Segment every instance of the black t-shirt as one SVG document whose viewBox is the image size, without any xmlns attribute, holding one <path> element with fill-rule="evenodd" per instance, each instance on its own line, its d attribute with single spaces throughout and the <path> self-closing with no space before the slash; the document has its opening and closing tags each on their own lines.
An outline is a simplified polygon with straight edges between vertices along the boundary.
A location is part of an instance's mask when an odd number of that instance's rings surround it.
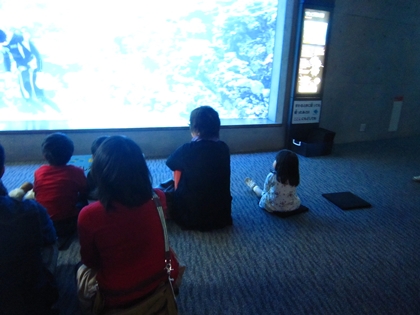
<svg viewBox="0 0 420 315">
<path fill-rule="evenodd" d="M 174 208 L 171 214 L 171 218 L 185 229 L 210 230 L 224 227 L 228 225 L 232 225 L 231 208 L 231 203 L 232 199 L 230 191 L 230 154 L 228 146 L 223 141 L 203 140 L 199 140 L 184 144 L 175 151 L 166 161 L 167 166 L 173 171 L 177 170 L 181 171 L 181 178 L 174 196 Z"/>
</svg>

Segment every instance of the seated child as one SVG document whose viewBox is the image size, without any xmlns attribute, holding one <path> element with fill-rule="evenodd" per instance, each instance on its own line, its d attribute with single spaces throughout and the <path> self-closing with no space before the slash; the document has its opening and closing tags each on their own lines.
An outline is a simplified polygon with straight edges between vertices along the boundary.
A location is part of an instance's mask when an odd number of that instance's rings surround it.
<svg viewBox="0 0 420 315">
<path fill-rule="evenodd" d="M 281 150 L 277 155 L 273 165 L 274 170 L 267 175 L 263 190 L 250 178 L 246 178 L 245 182 L 260 199 L 259 206 L 263 209 L 269 212 L 289 212 L 297 210 L 301 207 L 301 203 L 300 199 L 297 195 L 296 190 L 300 182 L 299 167 L 299 161 L 297 156 L 294 152 L 287 150 Z"/>
<path fill-rule="evenodd" d="M 37 201 L 46 208 L 49 215 L 55 227 L 60 244 L 60 239 L 67 239 L 75 234 L 77 226 L 77 220 L 79 212 L 83 206 L 87 204 L 87 182 L 86 177 L 82 168 L 72 165 L 67 165 L 74 151 L 74 146 L 72 140 L 66 135 L 62 133 L 53 133 L 46 137 L 42 144 L 42 153 L 48 164 L 40 167 L 35 171 L 34 178 L 34 186 L 33 190 Z"/>
<path fill-rule="evenodd" d="M 87 175 L 88 195 L 88 200 L 98 200 L 97 191 L 97 186 L 95 182 L 94 181 L 91 171 L 89 171 Z M 94 140 L 91 146 L 92 162 L 93 160 L 96 152 L 99 147 L 105 140 L 109 138 L 109 136 L 100 136 Z"/>
<path fill-rule="evenodd" d="M 190 115 L 190 129 L 192 137 L 191 141 L 181 146 L 167 158 L 166 164 L 174 173 L 175 190 L 173 196 L 173 205 L 169 215 L 171 219 L 185 229 L 207 231 L 232 225 L 231 208 L 232 197 L 230 191 L 230 153 L 227 144 L 219 139 L 220 121 L 218 113 L 211 106 L 202 106 L 193 110 Z"/>
</svg>

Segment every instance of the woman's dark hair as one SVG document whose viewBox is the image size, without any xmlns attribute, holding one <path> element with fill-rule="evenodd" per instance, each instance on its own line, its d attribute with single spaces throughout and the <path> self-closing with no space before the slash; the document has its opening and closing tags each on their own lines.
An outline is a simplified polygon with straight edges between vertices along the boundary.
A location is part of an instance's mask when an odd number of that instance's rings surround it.
<svg viewBox="0 0 420 315">
<path fill-rule="evenodd" d="M 102 143 L 107 139 L 110 137 L 108 136 L 101 136 L 97 138 L 92 142 L 91 149 L 91 153 L 93 157 L 95 155 L 97 150 Z"/>
<path fill-rule="evenodd" d="M 190 128 L 191 132 L 199 133 L 200 138 L 204 139 L 217 138 L 219 137 L 220 123 L 220 119 L 218 113 L 212 107 L 208 106 L 202 106 L 193 110 L 190 115 Z"/>
<path fill-rule="evenodd" d="M 42 144 L 42 153 L 50 165 L 59 166 L 66 165 L 69 161 L 74 151 L 74 145 L 72 140 L 66 135 L 62 133 L 57 132 L 49 135 L 45 139 Z"/>
<path fill-rule="evenodd" d="M 98 188 L 98 198 L 107 211 L 112 211 L 112 202 L 118 202 L 125 206 L 130 207 L 140 206 L 152 198 L 152 179 L 141 149 L 134 141 L 124 136 L 111 136 L 102 143 L 96 152 L 92 165 L 92 175 Z"/>
<path fill-rule="evenodd" d="M 287 183 L 292 186 L 298 186 L 300 182 L 299 167 L 299 161 L 297 155 L 293 152 L 289 150 L 280 150 L 276 156 L 276 165 L 275 170 L 277 177 L 277 181 L 285 184 Z"/>
</svg>

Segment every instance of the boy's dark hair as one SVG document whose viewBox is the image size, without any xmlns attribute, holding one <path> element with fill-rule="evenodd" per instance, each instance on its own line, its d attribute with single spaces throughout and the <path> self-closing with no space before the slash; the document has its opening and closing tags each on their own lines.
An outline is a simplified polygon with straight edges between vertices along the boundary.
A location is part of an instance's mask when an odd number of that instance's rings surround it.
<svg viewBox="0 0 420 315">
<path fill-rule="evenodd" d="M 285 184 L 287 183 L 292 186 L 298 186 L 300 182 L 299 165 L 299 161 L 297 155 L 293 152 L 289 150 L 282 150 L 277 153 L 276 159 L 276 165 L 275 170 L 278 182 Z"/>
<path fill-rule="evenodd" d="M 0 143 L 0 169 L 4 167 L 5 159 L 5 152 L 3 147 Z"/>
<path fill-rule="evenodd" d="M 219 138 L 220 125 L 221 125 L 219 116 L 217 112 L 212 107 L 208 106 L 202 106 L 193 110 L 190 115 L 190 128 L 191 132 L 199 133 L 200 138 L 204 139 Z"/>
<path fill-rule="evenodd" d="M 92 165 L 92 175 L 98 188 L 98 198 L 107 211 L 112 211 L 112 203 L 117 202 L 128 207 L 133 207 L 142 205 L 152 198 L 152 178 L 143 155 L 141 148 L 132 140 L 123 136 L 111 136 L 100 145 L 96 153 Z"/>
<path fill-rule="evenodd" d="M 67 164 L 73 154 L 74 150 L 74 145 L 72 140 L 68 136 L 63 133 L 58 132 L 49 135 L 45 139 L 42 144 L 42 153 L 50 165 L 58 166 L 62 166 Z"/>
<path fill-rule="evenodd" d="M 97 138 L 92 142 L 91 148 L 91 152 L 92 156 L 94 156 L 96 152 L 99 147 L 105 140 L 109 138 L 109 136 L 101 136 Z"/>
</svg>

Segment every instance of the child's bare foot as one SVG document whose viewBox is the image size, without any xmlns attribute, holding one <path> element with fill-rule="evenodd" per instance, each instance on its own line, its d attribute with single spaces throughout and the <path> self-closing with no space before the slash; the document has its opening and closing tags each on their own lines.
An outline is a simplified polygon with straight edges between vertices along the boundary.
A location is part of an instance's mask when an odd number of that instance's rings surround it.
<svg viewBox="0 0 420 315">
<path fill-rule="evenodd" d="M 252 191 L 253 189 L 256 185 L 256 184 L 252 179 L 247 177 L 246 179 L 245 177 L 245 183 Z"/>
</svg>

